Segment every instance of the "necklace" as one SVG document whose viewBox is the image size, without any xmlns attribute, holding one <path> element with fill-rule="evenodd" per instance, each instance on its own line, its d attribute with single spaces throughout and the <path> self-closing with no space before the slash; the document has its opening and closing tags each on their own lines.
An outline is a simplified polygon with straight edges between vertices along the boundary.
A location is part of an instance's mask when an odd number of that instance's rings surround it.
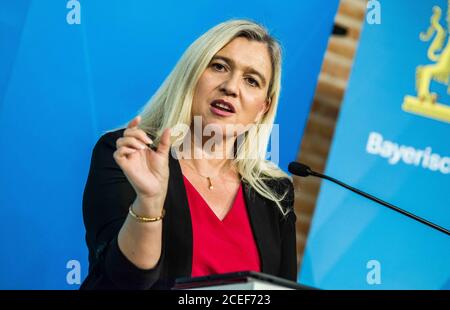
<svg viewBox="0 0 450 310">
<path fill-rule="evenodd" d="M 192 170 L 198 175 L 204 178 L 208 181 L 208 188 L 209 190 L 213 190 L 214 188 L 214 186 L 212 182 L 212 178 L 214 178 L 218 176 L 220 174 L 218 173 L 214 176 L 206 176 L 198 172 L 195 168 L 196 167 L 191 167 L 189 163 L 188 167 Z M 220 170 L 219 171 L 220 173 Z"/>
<path fill-rule="evenodd" d="M 209 187 L 208 185 L 209 190 L 213 190 L 214 188 L 214 186 L 213 185 L 210 177 L 206 177 L 207 181 L 208 179 Z"/>
</svg>

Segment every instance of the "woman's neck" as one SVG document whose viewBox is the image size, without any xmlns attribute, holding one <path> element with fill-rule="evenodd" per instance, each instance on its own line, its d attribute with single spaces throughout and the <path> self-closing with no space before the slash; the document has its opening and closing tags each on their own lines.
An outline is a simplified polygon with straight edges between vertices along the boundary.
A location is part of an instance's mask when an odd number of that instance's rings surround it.
<svg viewBox="0 0 450 310">
<path fill-rule="evenodd" d="M 185 142 L 181 151 L 181 155 L 180 159 L 186 162 L 200 174 L 214 176 L 230 170 L 234 156 L 234 146 L 236 138 L 234 137 L 222 137 L 218 138 L 212 137 L 197 136 L 193 135 L 186 135 Z"/>
</svg>

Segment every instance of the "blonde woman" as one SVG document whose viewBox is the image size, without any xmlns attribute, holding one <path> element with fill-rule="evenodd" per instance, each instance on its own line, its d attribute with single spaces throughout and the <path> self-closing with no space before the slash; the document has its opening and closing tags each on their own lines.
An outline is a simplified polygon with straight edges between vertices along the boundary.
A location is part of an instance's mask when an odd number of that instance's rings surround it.
<svg viewBox="0 0 450 310">
<path fill-rule="evenodd" d="M 297 278 L 295 216 L 293 209 L 293 186 L 288 176 L 273 164 L 264 159 L 279 99 L 281 74 L 281 53 L 279 45 L 262 26 L 248 20 L 231 20 L 215 26 L 200 37 L 188 48 L 171 73 L 140 114 L 124 128 L 104 134 L 94 147 L 89 174 L 83 197 L 83 211 L 89 255 L 89 274 L 82 285 L 83 289 L 138 289 L 169 288 L 175 278 L 200 276 L 238 271 L 259 271 L 292 280 Z"/>
</svg>

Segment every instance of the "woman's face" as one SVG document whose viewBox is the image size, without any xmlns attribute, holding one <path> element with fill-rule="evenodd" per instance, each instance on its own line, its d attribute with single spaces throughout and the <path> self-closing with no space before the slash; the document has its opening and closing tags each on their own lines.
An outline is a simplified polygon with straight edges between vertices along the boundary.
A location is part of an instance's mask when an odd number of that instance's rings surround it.
<svg viewBox="0 0 450 310">
<path fill-rule="evenodd" d="M 233 135 L 229 132 L 225 133 L 226 125 L 240 125 L 245 126 L 259 121 L 267 110 L 270 104 L 267 99 L 267 94 L 272 72 L 271 58 L 266 44 L 240 37 L 233 40 L 225 46 L 215 55 L 206 69 L 202 74 L 196 87 L 193 100 L 192 112 L 193 116 L 201 116 L 203 128 L 207 125 L 221 126 L 224 135 Z"/>
</svg>

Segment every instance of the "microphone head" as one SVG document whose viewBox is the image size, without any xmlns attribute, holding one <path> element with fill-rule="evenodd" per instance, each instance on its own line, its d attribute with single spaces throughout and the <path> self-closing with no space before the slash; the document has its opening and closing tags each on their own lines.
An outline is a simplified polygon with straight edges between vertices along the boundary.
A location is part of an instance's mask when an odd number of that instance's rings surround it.
<svg viewBox="0 0 450 310">
<path fill-rule="evenodd" d="M 311 175 L 311 170 L 307 165 L 297 162 L 291 162 L 288 166 L 288 171 L 293 174 L 298 176 L 305 177 Z"/>
</svg>

